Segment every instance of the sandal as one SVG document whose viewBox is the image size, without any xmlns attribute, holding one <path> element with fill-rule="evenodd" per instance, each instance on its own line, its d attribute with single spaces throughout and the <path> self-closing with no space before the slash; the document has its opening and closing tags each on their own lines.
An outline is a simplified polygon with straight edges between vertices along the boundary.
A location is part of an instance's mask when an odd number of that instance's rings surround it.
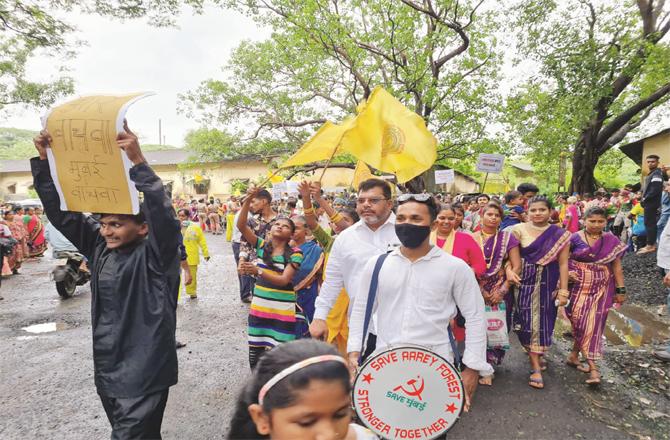
<svg viewBox="0 0 670 440">
<path fill-rule="evenodd" d="M 601 381 L 601 378 L 599 373 L 597 369 L 595 369 L 590 373 L 593 374 L 597 374 L 596 378 L 592 376 L 588 378 L 585 382 L 587 384 L 591 386 L 596 386 L 600 385 Z"/>
<path fill-rule="evenodd" d="M 541 376 L 541 370 L 535 370 L 531 371 L 531 376 L 529 379 L 529 386 L 535 389 L 543 389 L 544 387 L 543 377 L 537 378 L 533 378 L 532 375 L 535 374 L 540 374 Z"/>
<path fill-rule="evenodd" d="M 589 365 L 585 365 L 582 363 L 576 363 L 568 359 L 565 363 L 569 366 L 575 369 L 584 373 L 590 373 L 590 367 L 587 366 Z"/>
<path fill-rule="evenodd" d="M 494 378 L 494 375 L 489 375 L 491 376 L 480 376 L 479 381 L 478 380 L 479 385 L 490 386 L 492 386 L 492 382 Z"/>
</svg>

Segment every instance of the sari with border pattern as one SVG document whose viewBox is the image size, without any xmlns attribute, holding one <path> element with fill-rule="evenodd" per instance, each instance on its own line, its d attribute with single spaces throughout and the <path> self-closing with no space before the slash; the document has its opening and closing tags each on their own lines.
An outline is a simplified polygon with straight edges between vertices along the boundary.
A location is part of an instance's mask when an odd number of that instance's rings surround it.
<svg viewBox="0 0 670 440">
<path fill-rule="evenodd" d="M 515 330 L 522 345 L 528 352 L 542 355 L 547 352 L 552 343 L 552 336 L 557 315 L 557 308 L 554 302 L 554 296 L 559 280 L 559 270 L 558 257 L 562 249 L 569 244 L 571 234 L 556 225 L 551 225 L 526 247 L 520 246 L 522 261 L 521 286 L 515 292 L 515 305 L 514 316 Z"/>
<path fill-rule="evenodd" d="M 571 251 L 569 266 L 571 283 L 570 288 L 570 304 L 566 309 L 566 313 L 572 324 L 574 341 L 580 346 L 582 353 L 586 359 L 594 361 L 602 358 L 603 348 L 603 334 L 609 310 L 612 306 L 615 292 L 615 282 L 612 267 L 612 263 L 623 256 L 627 248 L 626 243 L 621 243 L 619 239 L 610 232 L 606 232 L 591 246 L 582 239 L 581 233 L 573 233 L 570 241 Z"/>
<path fill-rule="evenodd" d="M 514 304 L 514 297 L 505 285 L 506 280 L 505 265 L 510 250 L 520 245 L 518 239 L 510 232 L 500 230 L 493 236 L 489 237 L 483 247 L 483 254 L 488 266 L 489 266 L 485 273 L 479 277 L 481 294 L 499 293 L 503 294 L 504 301 L 506 308 L 506 318 L 508 331 L 512 326 L 512 316 Z M 505 356 L 506 350 L 499 348 L 487 348 L 487 362 L 493 365 L 500 365 Z M 498 310 L 498 305 L 490 306 L 493 311 Z"/>
</svg>

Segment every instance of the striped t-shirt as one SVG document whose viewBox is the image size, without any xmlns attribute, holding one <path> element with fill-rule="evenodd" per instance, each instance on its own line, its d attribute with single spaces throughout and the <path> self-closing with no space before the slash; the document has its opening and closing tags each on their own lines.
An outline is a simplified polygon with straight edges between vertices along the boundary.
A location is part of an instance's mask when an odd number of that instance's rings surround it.
<svg viewBox="0 0 670 440">
<path fill-rule="evenodd" d="M 256 282 L 248 319 L 248 342 L 250 346 L 271 348 L 281 343 L 295 339 L 296 307 L 296 294 L 291 283 L 285 286 L 277 286 L 259 277 Z M 283 255 L 272 256 L 273 267 L 269 267 L 262 259 L 264 255 L 265 240 L 259 238 L 256 247 L 258 257 L 257 264 L 259 268 L 281 275 L 287 264 L 292 264 L 297 270 L 304 259 L 299 248 L 291 248 L 288 263 Z"/>
</svg>

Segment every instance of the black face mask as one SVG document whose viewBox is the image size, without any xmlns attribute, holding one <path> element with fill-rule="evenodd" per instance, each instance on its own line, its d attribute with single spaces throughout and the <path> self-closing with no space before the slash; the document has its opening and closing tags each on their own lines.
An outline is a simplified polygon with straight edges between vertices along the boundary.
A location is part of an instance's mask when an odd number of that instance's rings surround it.
<svg viewBox="0 0 670 440">
<path fill-rule="evenodd" d="M 431 230 L 430 226 L 421 226 L 405 223 L 400 224 L 396 224 L 395 227 L 396 234 L 402 245 L 408 248 L 416 248 L 420 246 L 430 234 Z"/>
</svg>

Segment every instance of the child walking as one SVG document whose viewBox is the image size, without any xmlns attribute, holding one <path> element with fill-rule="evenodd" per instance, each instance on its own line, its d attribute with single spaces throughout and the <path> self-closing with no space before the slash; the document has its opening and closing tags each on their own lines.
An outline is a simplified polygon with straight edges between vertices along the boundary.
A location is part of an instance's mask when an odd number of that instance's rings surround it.
<svg viewBox="0 0 670 440">
<path fill-rule="evenodd" d="M 238 217 L 237 226 L 244 238 L 255 247 L 258 258 L 253 262 L 240 260 L 238 271 L 244 275 L 257 276 L 248 319 L 249 365 L 253 370 L 261 356 L 268 350 L 278 345 L 295 339 L 296 313 L 296 293 L 293 289 L 292 280 L 304 259 L 300 249 L 290 247 L 289 242 L 295 230 L 294 222 L 287 218 L 278 218 L 271 228 L 266 239 L 255 235 L 247 223 L 248 215 L 251 202 L 258 194 L 261 188 L 255 188 L 248 193 Z"/>
</svg>

